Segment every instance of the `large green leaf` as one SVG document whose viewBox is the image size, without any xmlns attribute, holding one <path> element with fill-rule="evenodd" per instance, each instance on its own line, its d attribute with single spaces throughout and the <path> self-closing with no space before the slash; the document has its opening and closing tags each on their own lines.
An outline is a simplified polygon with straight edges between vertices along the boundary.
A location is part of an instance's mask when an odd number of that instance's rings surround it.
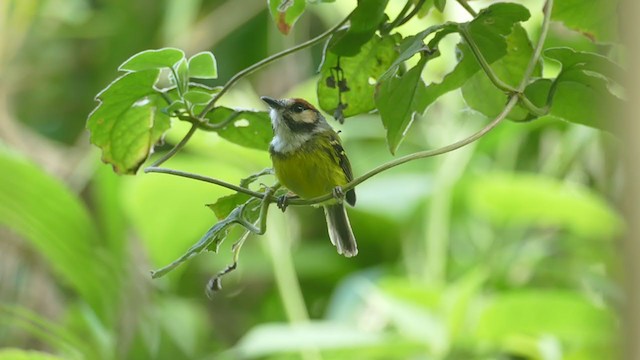
<svg viewBox="0 0 640 360">
<path fill-rule="evenodd" d="M 617 40 L 618 36 L 617 32 L 618 28 L 619 12 L 620 5 L 618 0 L 592 0 L 588 1 L 576 0 L 564 0 L 554 2 L 554 6 L 551 15 L 553 20 L 561 21 L 568 27 L 576 30 L 593 40 L 601 42 L 612 42 Z"/>
<path fill-rule="evenodd" d="M 114 305 L 118 274 L 102 255 L 100 250 L 99 233 L 87 210 L 75 194 L 71 193 L 63 184 L 49 176 L 33 164 L 0 150 L 0 167 L 7 176 L 0 176 L 0 224 L 18 234 L 34 248 L 40 256 L 47 260 L 53 271 L 85 301 L 96 311 L 103 320 L 108 316 L 109 307 Z"/>
<path fill-rule="evenodd" d="M 519 85 L 522 80 L 524 72 L 527 67 L 533 52 L 533 48 L 528 38 L 526 31 L 520 26 L 515 26 L 512 33 L 506 38 L 507 44 L 507 54 L 490 65 L 496 75 L 505 83 L 515 88 Z M 483 71 L 479 71 L 469 78 L 463 86 L 462 91 L 463 96 L 468 106 L 491 118 L 497 116 L 504 108 L 506 101 L 506 96 L 504 92 L 495 87 L 488 77 Z M 528 114 L 520 109 L 516 109 L 510 113 L 509 117 L 515 120 L 524 120 Z M 532 76 L 536 77 L 541 75 L 541 67 L 537 66 Z"/>
<path fill-rule="evenodd" d="M 341 114 L 347 117 L 369 112 L 375 109 L 374 94 L 377 79 L 382 75 L 393 62 L 397 55 L 394 38 L 389 36 L 382 37 L 374 36 L 371 40 L 362 46 L 359 53 L 352 57 L 340 57 L 330 51 L 326 52 L 321 69 L 321 77 L 318 83 L 317 91 L 320 107 L 325 111 L 331 113 L 335 112 L 340 102 L 340 91 L 342 87 L 342 103 L 346 105 Z M 344 78 L 344 84 L 339 83 Z"/>
<path fill-rule="evenodd" d="M 306 6 L 306 0 L 268 0 L 270 14 L 278 29 L 281 33 L 287 35 L 290 31 L 294 24 L 304 11 Z"/>
<path fill-rule="evenodd" d="M 268 112 L 260 112 L 248 110 L 236 110 L 224 107 L 217 107 L 205 116 L 211 124 L 226 124 L 215 130 L 221 137 L 229 141 L 242 146 L 264 151 L 268 150 L 269 144 L 273 136 L 272 131 L 270 118 Z"/>
<path fill-rule="evenodd" d="M 563 120 L 613 132 L 616 127 L 616 121 L 619 117 L 623 104 L 622 100 L 612 93 L 610 89 L 610 82 L 621 82 L 624 76 L 623 70 L 606 58 L 597 54 L 585 52 L 576 52 L 568 48 L 553 48 L 545 51 L 545 56 L 562 63 L 562 69 L 556 79 L 538 79 L 527 87 L 525 94 L 536 105 L 541 108 L 550 105 L 549 115 Z"/>
<path fill-rule="evenodd" d="M 533 174 L 511 174 L 493 173 L 474 180 L 470 187 L 467 198 L 472 208 L 480 215 L 490 219 L 499 224 L 513 224 L 523 226 L 542 226 L 566 229 L 586 238 L 609 239 L 619 234 L 622 229 L 622 221 L 620 217 L 606 201 L 588 189 L 577 184 L 564 183 L 555 179 Z"/>
<path fill-rule="evenodd" d="M 91 142 L 102 149 L 102 158 L 104 162 L 111 164 L 116 172 L 123 174 L 133 174 L 146 159 L 155 143 L 161 138 L 163 133 L 171 126 L 168 116 L 159 110 L 162 105 L 159 97 L 153 87 L 160 71 L 154 69 L 125 74 L 113 82 L 96 97 L 100 104 L 89 116 L 87 123 L 87 127 L 91 133 Z"/>
<path fill-rule="evenodd" d="M 388 0 L 360 0 L 350 19 L 350 25 L 347 31 L 337 34 L 337 39 L 332 41 L 328 49 L 335 54 L 341 56 L 353 56 L 358 54 L 362 46 L 370 40 L 375 33 L 381 23 L 385 18 L 385 10 Z"/>
<path fill-rule="evenodd" d="M 427 61 L 428 57 L 424 57 L 417 65 L 400 77 L 396 76 L 381 82 L 380 87 L 376 95 L 376 105 L 379 110 L 382 121 L 387 131 L 387 142 L 391 153 L 394 154 L 412 121 L 417 114 L 421 114 L 426 108 L 426 103 L 424 100 L 425 85 L 421 77 L 422 71 Z"/>
</svg>

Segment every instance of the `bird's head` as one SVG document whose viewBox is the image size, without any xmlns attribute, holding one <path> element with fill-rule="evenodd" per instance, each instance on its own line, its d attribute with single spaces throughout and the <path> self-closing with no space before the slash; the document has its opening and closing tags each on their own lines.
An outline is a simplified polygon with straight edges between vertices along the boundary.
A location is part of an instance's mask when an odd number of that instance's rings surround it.
<svg viewBox="0 0 640 360">
<path fill-rule="evenodd" d="M 274 135 L 272 146 L 276 151 L 282 152 L 286 152 L 294 150 L 310 139 L 316 134 L 325 131 L 332 131 L 330 126 L 322 115 L 315 107 L 305 100 L 300 98 L 284 99 L 274 99 L 266 96 L 260 97 L 270 108 L 270 114 Z"/>
</svg>

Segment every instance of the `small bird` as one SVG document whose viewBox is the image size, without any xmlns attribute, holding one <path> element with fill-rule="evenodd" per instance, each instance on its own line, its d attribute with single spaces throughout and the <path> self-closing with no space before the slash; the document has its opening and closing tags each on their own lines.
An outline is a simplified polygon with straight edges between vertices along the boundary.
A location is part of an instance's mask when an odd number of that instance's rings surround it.
<svg viewBox="0 0 640 360">
<path fill-rule="evenodd" d="M 350 182 L 353 178 L 351 166 L 343 148 L 339 137 L 316 108 L 306 101 L 298 98 L 278 100 L 264 96 L 260 98 L 270 107 L 270 114 L 274 136 L 270 144 L 269 150 L 276 176 L 282 185 L 303 199 L 308 199 L 331 193 L 340 200 L 331 200 L 322 204 L 327 222 L 329 236 L 338 253 L 348 257 L 354 256 L 358 253 L 357 244 L 348 219 L 345 207 L 340 198 L 345 198 L 350 205 L 355 205 L 356 195 L 353 189 L 343 194 L 340 187 Z"/>
</svg>

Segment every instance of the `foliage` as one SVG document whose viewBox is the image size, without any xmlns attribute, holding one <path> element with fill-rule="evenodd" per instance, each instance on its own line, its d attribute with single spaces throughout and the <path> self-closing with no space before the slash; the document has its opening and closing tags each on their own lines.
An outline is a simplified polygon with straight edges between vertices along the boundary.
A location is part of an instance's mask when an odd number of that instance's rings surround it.
<svg viewBox="0 0 640 360">
<path fill-rule="evenodd" d="M 619 323 L 614 309 L 620 305 L 614 240 L 626 228 L 612 204 L 620 195 L 615 145 L 616 110 L 622 105 L 624 71 L 612 60 L 620 58 L 612 12 L 617 2 L 597 1 L 591 6 L 574 1 L 535 3 L 494 3 L 476 11 L 465 0 L 358 1 L 354 9 L 340 2 L 269 0 L 262 12 L 221 44 L 202 43 L 196 49 L 171 37 L 138 45 L 130 34 L 152 27 L 160 34 L 185 23 L 186 34 L 198 34 L 198 22 L 222 8 L 191 0 L 175 5 L 157 4 L 144 9 L 116 3 L 90 9 L 95 18 L 137 15 L 108 21 L 127 30 L 113 38 L 119 58 L 96 45 L 93 89 L 98 103 L 86 122 L 91 141 L 114 171 L 93 170 L 95 153 L 69 146 L 73 152 L 88 156 L 62 180 L 16 152 L 0 147 L 0 165 L 9 176 L 0 177 L 0 223 L 19 244 L 17 259 L 36 257 L 26 277 L 16 270 L 16 288 L 49 289 L 54 295 L 46 299 L 59 307 L 55 317 L 21 300 L 22 292 L 0 293 L 0 343 L 17 348 L 33 347 L 71 359 L 183 358 L 344 359 L 348 358 L 523 359 L 611 359 Z M 272 203 L 288 191 L 276 187 L 266 150 L 272 135 L 268 112 L 251 109 L 258 95 L 280 87 L 252 74 L 260 69 L 267 79 L 283 79 L 299 86 L 290 96 L 304 96 L 342 124 L 346 147 L 358 176 L 344 190 L 357 187 L 359 204 L 350 214 L 362 253 L 350 261 L 337 257 L 328 243 L 321 218 L 308 207 L 328 198 L 291 201 L 285 226 L 279 213 L 266 218 Z M 266 67 L 296 52 L 312 57 L 320 75 L 295 76 L 289 65 L 270 77 Z M 96 25 L 73 25 L 71 19 L 82 12 L 76 8 L 60 31 L 64 37 L 74 28 L 78 39 L 106 32 Z M 9 348 L 0 351 L 0 358 L 55 359 L 51 354 Z M 284 49 L 270 56 L 258 44 L 267 43 L 265 27 L 276 30 Z M 289 34 L 297 43 L 306 25 L 314 36 L 296 46 L 279 36 Z M 335 26 L 317 35 L 319 16 L 333 19 Z M 207 302 L 201 287 L 208 277 L 211 301 Z M 249 61 L 256 64 L 236 73 L 233 66 Z M 466 18 L 456 18 L 452 8 L 467 10 Z M 414 160 L 457 151 L 429 162 Z M 218 252 L 215 257 L 195 256 L 206 251 Z M 116 79 L 111 71 L 120 62 Z M 226 275 L 238 266 L 237 276 Z"/>
</svg>

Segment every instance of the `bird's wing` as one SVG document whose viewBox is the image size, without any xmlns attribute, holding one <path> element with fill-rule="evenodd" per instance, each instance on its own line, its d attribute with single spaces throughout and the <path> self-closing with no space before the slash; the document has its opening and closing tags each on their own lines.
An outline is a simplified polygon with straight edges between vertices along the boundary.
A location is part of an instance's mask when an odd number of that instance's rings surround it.
<svg viewBox="0 0 640 360">
<path fill-rule="evenodd" d="M 329 142 L 332 148 L 333 153 L 346 177 L 348 183 L 353 179 L 353 175 L 351 165 L 339 138 L 337 134 L 333 133 L 330 137 Z M 356 200 L 356 195 L 354 189 L 347 191 L 346 198 L 347 202 L 354 207 Z"/>
</svg>

